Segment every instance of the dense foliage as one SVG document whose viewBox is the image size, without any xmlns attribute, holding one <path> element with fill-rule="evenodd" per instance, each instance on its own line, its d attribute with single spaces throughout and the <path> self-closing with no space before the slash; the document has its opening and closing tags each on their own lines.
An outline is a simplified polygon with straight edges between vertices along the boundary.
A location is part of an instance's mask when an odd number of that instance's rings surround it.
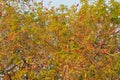
<svg viewBox="0 0 120 80">
<path fill-rule="evenodd" d="M 109 1 L 109 3 L 106 3 L 105 0 L 97 0 L 91 3 L 86 0 L 81 0 L 81 7 L 77 4 L 70 7 L 69 9 L 66 5 L 62 5 L 58 8 L 53 7 L 49 9 L 45 8 L 42 4 L 42 2 L 38 3 L 32 0 L 0 0 L 0 79 L 9 80 L 116 80 L 120 79 L 120 3 L 113 0 Z"/>
</svg>

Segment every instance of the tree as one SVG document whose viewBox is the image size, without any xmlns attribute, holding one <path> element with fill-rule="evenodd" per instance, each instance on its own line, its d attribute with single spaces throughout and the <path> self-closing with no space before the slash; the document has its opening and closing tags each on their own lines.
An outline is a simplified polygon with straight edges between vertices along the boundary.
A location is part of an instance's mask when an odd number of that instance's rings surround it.
<svg viewBox="0 0 120 80">
<path fill-rule="evenodd" d="M 82 0 L 81 3 L 82 7 L 78 8 L 78 4 L 74 5 L 69 8 L 63 4 L 58 8 L 53 7 L 50 9 L 45 8 L 42 4 L 42 2 L 38 3 L 34 2 L 31 6 L 29 2 L 34 0 L 29 0 L 7 1 L 1 0 L 0 5 L 1 9 L 0 10 L 0 73 L 0 77 L 6 80 L 22 80 L 20 79 L 26 80 L 30 79 L 31 80 L 59 80 L 57 79 L 64 80 L 102 80 L 113 79 L 111 80 L 120 79 L 120 59 L 119 61 L 120 55 L 120 17 L 119 19 L 120 13 L 120 3 L 112 0 L 107 4 L 106 4 L 105 0 L 98 0 L 90 4 L 89 5 L 90 1 Z"/>
</svg>

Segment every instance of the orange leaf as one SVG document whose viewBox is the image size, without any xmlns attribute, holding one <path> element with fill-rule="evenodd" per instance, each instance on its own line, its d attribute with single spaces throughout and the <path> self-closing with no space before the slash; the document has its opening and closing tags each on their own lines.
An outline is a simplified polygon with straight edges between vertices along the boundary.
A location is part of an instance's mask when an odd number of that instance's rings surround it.
<svg viewBox="0 0 120 80">
<path fill-rule="evenodd" d="M 2 16 L 2 12 L 0 10 L 0 16 Z"/>
<path fill-rule="evenodd" d="M 113 60 L 111 59 L 109 59 L 109 62 L 113 62 Z"/>
<path fill-rule="evenodd" d="M 13 31 L 12 33 L 8 35 L 7 40 L 8 41 L 15 39 L 14 38 L 15 33 Z"/>
</svg>

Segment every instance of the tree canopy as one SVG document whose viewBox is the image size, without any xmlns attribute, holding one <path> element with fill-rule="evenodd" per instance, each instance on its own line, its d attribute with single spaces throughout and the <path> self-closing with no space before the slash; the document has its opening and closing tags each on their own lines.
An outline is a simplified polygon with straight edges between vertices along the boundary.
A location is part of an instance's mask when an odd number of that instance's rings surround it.
<svg viewBox="0 0 120 80">
<path fill-rule="evenodd" d="M 69 8 L 65 5 L 60 5 L 60 7 L 56 8 L 54 6 L 49 9 L 42 5 L 42 1 L 38 3 L 32 0 L 0 0 L 0 79 L 9 80 L 115 80 L 120 79 L 120 2 L 113 0 L 109 0 L 109 3 L 106 3 L 106 0 L 97 0 L 91 3 L 87 0 L 80 0 L 81 4 L 80 8 L 78 4 L 72 6 Z"/>
</svg>

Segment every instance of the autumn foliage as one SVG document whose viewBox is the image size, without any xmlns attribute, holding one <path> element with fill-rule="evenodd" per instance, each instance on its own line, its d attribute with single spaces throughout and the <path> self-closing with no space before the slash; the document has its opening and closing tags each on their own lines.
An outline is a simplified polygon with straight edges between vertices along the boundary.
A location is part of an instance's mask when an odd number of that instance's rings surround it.
<svg viewBox="0 0 120 80">
<path fill-rule="evenodd" d="M 42 1 L 38 3 L 33 0 L 0 0 L 0 80 L 4 79 L 5 80 L 119 80 L 120 78 L 120 3 L 114 0 L 109 0 L 108 4 L 103 0 L 97 0 L 93 2 L 89 2 L 88 0 L 80 0 L 80 5 L 74 5 L 69 8 L 64 5 L 60 5 L 60 7 L 56 8 L 55 7 L 47 8 L 42 5 Z"/>
</svg>

